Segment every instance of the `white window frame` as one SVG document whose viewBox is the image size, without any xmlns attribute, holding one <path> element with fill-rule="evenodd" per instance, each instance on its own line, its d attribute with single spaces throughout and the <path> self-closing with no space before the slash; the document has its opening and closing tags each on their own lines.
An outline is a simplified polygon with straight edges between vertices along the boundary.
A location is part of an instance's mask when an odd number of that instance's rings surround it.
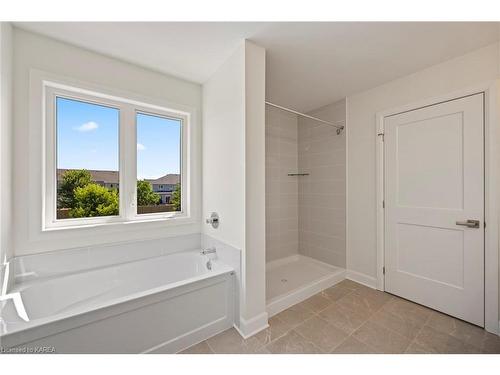
<svg viewBox="0 0 500 375">
<path fill-rule="evenodd" d="M 43 193 L 42 212 L 42 231 L 79 228 L 100 225 L 112 225 L 137 222 L 158 221 L 172 222 L 187 221 L 191 218 L 190 191 L 189 145 L 190 141 L 191 113 L 184 111 L 151 104 L 124 97 L 86 89 L 81 87 L 71 86 L 59 82 L 43 81 L 42 93 L 44 140 L 44 169 L 42 173 L 42 187 Z M 57 219 L 57 176 L 56 97 L 61 97 L 119 109 L 119 182 L 120 186 L 119 201 L 119 215 L 98 217 Z M 136 118 L 137 112 L 181 121 L 181 170 L 181 211 L 145 214 L 137 215 L 137 129 Z"/>
</svg>

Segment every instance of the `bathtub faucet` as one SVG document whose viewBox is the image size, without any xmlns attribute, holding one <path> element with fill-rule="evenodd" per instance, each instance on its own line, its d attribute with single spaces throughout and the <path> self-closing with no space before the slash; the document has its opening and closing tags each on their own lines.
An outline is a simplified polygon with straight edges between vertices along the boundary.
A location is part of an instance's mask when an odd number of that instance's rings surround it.
<svg viewBox="0 0 500 375">
<path fill-rule="evenodd" d="M 203 249 L 201 252 L 202 255 L 204 255 L 216 253 L 216 248 L 214 247 L 210 247 L 206 249 Z"/>
</svg>

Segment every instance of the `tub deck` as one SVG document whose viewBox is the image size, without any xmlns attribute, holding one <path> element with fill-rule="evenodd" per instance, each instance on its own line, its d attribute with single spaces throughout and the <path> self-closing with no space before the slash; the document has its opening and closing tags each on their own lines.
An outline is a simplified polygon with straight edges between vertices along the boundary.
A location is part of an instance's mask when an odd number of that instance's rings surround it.
<svg viewBox="0 0 500 375">
<path fill-rule="evenodd" d="M 104 315 L 109 316 L 113 313 L 136 309 L 139 305 L 144 306 L 144 301 L 153 302 L 168 299 L 193 290 L 199 290 L 198 286 L 209 286 L 213 280 L 218 280 L 233 273 L 233 269 L 210 256 L 201 255 L 198 251 L 185 251 L 122 264 L 94 269 L 56 277 L 37 278 L 17 284 L 0 300 L 0 336 L 3 342 L 11 341 L 15 344 L 40 336 L 56 333 L 70 325 L 78 326 L 81 322 L 87 324 L 94 318 L 98 320 Z M 210 259 L 211 269 L 207 269 L 207 263 Z"/>
</svg>

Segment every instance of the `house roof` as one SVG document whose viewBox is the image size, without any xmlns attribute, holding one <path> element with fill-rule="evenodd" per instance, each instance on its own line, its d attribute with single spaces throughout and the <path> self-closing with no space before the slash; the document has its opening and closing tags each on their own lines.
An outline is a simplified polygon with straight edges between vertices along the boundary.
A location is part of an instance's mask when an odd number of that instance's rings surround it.
<svg viewBox="0 0 500 375">
<path fill-rule="evenodd" d="M 88 170 L 92 177 L 92 180 L 96 182 L 109 183 L 114 183 L 119 184 L 119 171 L 101 170 Z M 58 181 L 62 179 L 62 175 L 67 171 L 73 170 L 71 169 L 57 169 L 57 179 Z"/>
<path fill-rule="evenodd" d="M 152 184 L 166 184 L 175 185 L 179 183 L 180 181 L 180 175 L 178 174 L 168 174 L 156 179 L 145 179 Z"/>
<path fill-rule="evenodd" d="M 92 176 L 92 180 L 96 182 L 109 183 L 119 183 L 119 171 L 99 170 L 88 170 Z M 168 174 L 156 179 L 146 179 L 149 183 L 154 184 L 168 184 L 175 185 L 180 182 L 180 174 Z M 67 171 L 73 169 L 57 169 L 57 179 L 58 181 L 62 180 L 62 175 Z"/>
</svg>

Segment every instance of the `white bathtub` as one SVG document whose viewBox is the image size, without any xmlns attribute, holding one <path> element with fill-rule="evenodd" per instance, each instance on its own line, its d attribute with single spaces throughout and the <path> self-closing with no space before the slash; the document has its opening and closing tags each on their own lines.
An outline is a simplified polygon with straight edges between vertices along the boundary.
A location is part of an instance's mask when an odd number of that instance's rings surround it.
<svg viewBox="0 0 500 375">
<path fill-rule="evenodd" d="M 1 297 L 0 344 L 1 348 L 21 348 L 16 350 L 33 351 L 44 347 L 59 353 L 103 353 L 176 352 L 232 326 L 234 318 L 233 281 L 233 269 L 215 259 L 211 259 L 211 269 L 207 268 L 208 256 L 203 256 L 197 251 L 185 251 L 177 253 L 55 277 L 36 278 L 16 285 L 5 295 Z"/>
</svg>

